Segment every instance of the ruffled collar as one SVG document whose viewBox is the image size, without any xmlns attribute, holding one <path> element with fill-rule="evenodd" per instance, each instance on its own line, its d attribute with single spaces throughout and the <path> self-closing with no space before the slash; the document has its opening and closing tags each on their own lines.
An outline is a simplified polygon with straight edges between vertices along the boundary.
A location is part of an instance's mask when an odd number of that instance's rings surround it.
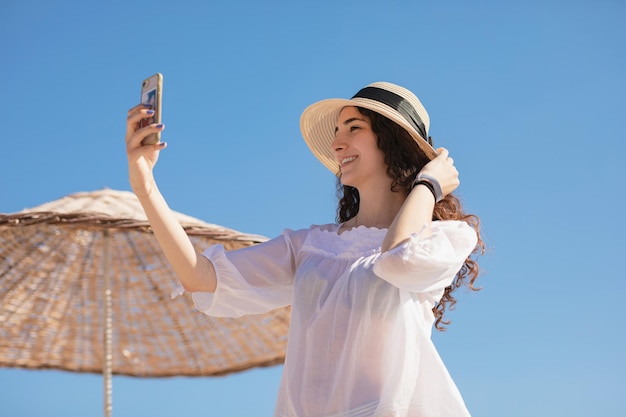
<svg viewBox="0 0 626 417">
<path fill-rule="evenodd" d="M 339 233 L 341 224 L 328 224 L 324 225 L 314 225 L 310 227 L 308 234 L 302 249 L 329 254 L 340 257 L 354 258 L 379 252 L 383 240 L 388 230 L 374 227 L 360 226 L 345 230 Z"/>
</svg>

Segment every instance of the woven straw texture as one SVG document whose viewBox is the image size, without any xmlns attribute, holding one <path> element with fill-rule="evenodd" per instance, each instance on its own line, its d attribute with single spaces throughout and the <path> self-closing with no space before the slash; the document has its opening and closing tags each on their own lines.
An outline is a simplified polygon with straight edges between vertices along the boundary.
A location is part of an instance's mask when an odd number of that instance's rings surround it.
<svg viewBox="0 0 626 417">
<path fill-rule="evenodd" d="M 80 372 L 102 373 L 104 361 L 104 318 L 103 249 L 105 240 L 109 238 L 111 259 L 108 265 L 111 278 L 112 310 L 112 370 L 114 374 L 147 377 L 220 375 L 260 366 L 274 365 L 283 362 L 290 312 L 287 307 L 262 315 L 251 315 L 236 319 L 212 318 L 196 311 L 188 294 L 171 301 L 170 294 L 178 282 L 152 234 L 140 204 L 133 193 L 106 189 L 98 191 L 74 194 L 44 205 L 12 214 L 0 214 L 0 366 L 36 369 L 49 368 Z M 245 234 L 201 221 L 179 213 L 175 213 L 196 247 L 201 250 L 214 243 L 221 243 L 229 250 L 252 245 L 267 240 L 263 236 Z"/>
</svg>

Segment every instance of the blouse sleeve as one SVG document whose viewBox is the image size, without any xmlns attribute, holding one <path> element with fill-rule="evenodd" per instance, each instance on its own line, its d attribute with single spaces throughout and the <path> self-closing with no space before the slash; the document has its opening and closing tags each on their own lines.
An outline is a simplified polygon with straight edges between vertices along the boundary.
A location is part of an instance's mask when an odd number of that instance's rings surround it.
<svg viewBox="0 0 626 417">
<path fill-rule="evenodd" d="M 222 245 L 215 245 L 210 247 L 202 254 L 214 264 L 217 277 L 217 285 L 215 293 L 201 292 L 192 292 L 192 298 L 197 309 L 207 315 L 221 317 L 240 317 L 247 314 L 259 314 L 291 304 L 292 296 L 292 287 L 295 271 L 295 260 L 299 238 L 303 231 L 295 232 L 286 229 L 279 237 L 254 246 L 227 252 Z"/>
<path fill-rule="evenodd" d="M 402 289 L 412 292 L 429 292 L 441 290 L 450 285 L 455 276 L 462 266 L 464 262 L 474 249 L 477 243 L 476 231 L 463 221 L 433 221 L 431 228 L 431 235 L 423 238 L 422 233 L 412 234 L 409 239 L 392 249 L 380 255 L 373 266 L 374 273 L 379 277 Z"/>
</svg>

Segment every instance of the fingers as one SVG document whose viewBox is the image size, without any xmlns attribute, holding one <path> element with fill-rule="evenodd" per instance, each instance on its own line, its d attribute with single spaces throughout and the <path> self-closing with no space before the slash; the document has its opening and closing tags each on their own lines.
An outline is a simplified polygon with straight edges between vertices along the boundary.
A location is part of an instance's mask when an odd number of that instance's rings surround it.
<svg viewBox="0 0 626 417">
<path fill-rule="evenodd" d="M 149 104 L 139 104 L 128 110 L 126 135 L 125 139 L 128 150 L 144 146 L 140 143 L 149 135 L 161 132 L 165 127 L 162 123 L 160 124 L 153 123 L 149 125 L 145 126 L 147 119 L 153 118 L 154 112 Z M 162 148 L 165 146 L 161 145 L 159 146 Z"/>
<path fill-rule="evenodd" d="M 139 104 L 128 110 L 128 114 L 127 115 L 128 119 L 135 115 L 143 113 L 147 115 L 147 111 L 152 110 L 150 105 L 144 104 Z"/>
<path fill-rule="evenodd" d="M 141 104 L 132 108 L 128 111 L 127 120 L 127 137 L 139 128 L 139 123 L 141 120 L 149 118 L 153 116 L 154 112 L 148 105 Z"/>
<path fill-rule="evenodd" d="M 454 161 L 453 158 L 449 157 L 449 151 L 445 148 L 441 147 L 436 150 L 436 151 L 438 155 L 435 159 L 439 160 L 446 163 L 450 165 L 454 165 Z"/>
<path fill-rule="evenodd" d="M 128 114 L 130 115 L 130 114 L 138 109 L 148 109 L 152 107 L 151 105 L 147 104 L 140 103 L 128 110 Z"/>
<path fill-rule="evenodd" d="M 140 143 L 144 140 L 143 139 L 152 134 L 162 132 L 165 128 L 165 124 L 152 124 L 145 127 L 136 130 L 126 137 L 126 143 L 128 148 L 134 148 L 144 146 Z M 151 146 L 150 144 L 146 146 Z"/>
<path fill-rule="evenodd" d="M 458 171 L 454 165 L 454 160 L 449 155 L 449 151 L 445 148 L 438 148 L 436 151 L 438 156 L 425 165 L 421 172 L 429 175 L 435 178 L 439 183 L 442 189 L 444 196 L 449 194 L 457 188 L 460 184 L 459 175 Z"/>
</svg>

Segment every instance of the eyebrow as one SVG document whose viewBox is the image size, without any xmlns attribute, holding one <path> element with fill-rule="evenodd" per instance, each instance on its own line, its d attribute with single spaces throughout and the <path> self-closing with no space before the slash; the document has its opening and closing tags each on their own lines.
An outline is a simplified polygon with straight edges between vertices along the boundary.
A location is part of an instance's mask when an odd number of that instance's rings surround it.
<svg viewBox="0 0 626 417">
<path fill-rule="evenodd" d="M 342 124 L 347 125 L 355 121 L 360 121 L 365 122 L 365 119 L 356 117 L 355 117 L 348 119 Z M 336 126 L 334 130 L 335 135 L 336 134 L 338 130 L 338 126 Z"/>
</svg>

